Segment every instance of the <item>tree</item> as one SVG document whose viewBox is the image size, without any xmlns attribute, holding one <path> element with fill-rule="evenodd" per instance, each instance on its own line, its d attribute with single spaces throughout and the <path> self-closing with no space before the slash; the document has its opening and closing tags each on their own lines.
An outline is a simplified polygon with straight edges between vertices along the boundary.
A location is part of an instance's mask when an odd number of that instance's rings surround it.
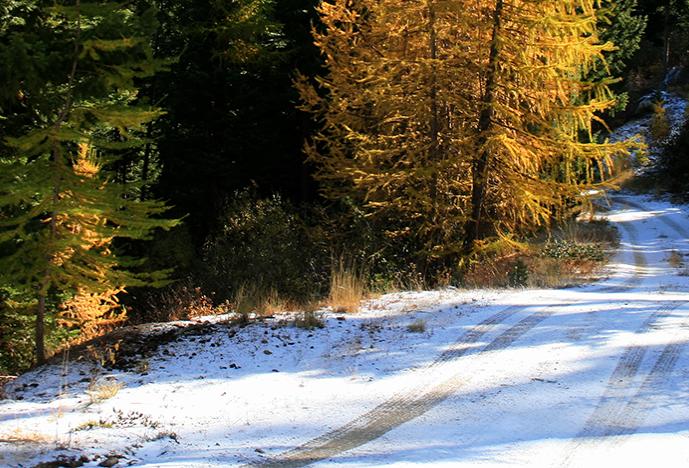
<svg viewBox="0 0 689 468">
<path fill-rule="evenodd" d="M 177 214 L 189 214 L 188 225 L 192 232 L 195 245 L 199 251 L 207 235 L 215 228 L 225 203 L 236 191 L 249 187 L 263 195 L 279 192 L 292 199 L 309 197 L 312 191 L 304 165 L 301 147 L 310 120 L 295 108 L 299 98 L 291 83 L 294 68 L 310 70 L 317 69 L 318 55 L 309 35 L 316 0 L 226 0 L 220 1 L 154 0 L 159 5 L 161 28 L 155 39 L 156 57 L 178 57 L 169 72 L 158 74 L 149 84 L 145 93 L 167 110 L 166 115 L 154 125 L 153 132 L 160 142 L 157 149 L 161 173 L 153 188 L 154 193 L 173 201 Z"/>
<path fill-rule="evenodd" d="M 136 81 L 154 74 L 162 65 L 152 58 L 149 38 L 155 26 L 155 12 L 138 13 L 129 4 L 116 2 L 84 2 L 76 0 L 18 11 L 20 21 L 9 22 L 0 37 L 0 56 L 7 58 L 6 64 L 22 63 L 21 69 L 2 69 L 2 75 L 9 78 L 3 97 L 3 114 L 15 136 L 7 136 L 0 150 L 0 245 L 4 254 L 0 260 L 0 282 L 32 292 L 36 299 L 35 316 L 36 359 L 39 364 L 45 361 L 45 321 L 56 314 L 50 298 L 88 296 L 101 307 L 127 286 L 164 283 L 166 272 L 146 272 L 140 268 L 141 261 L 118 254 L 117 241 L 147 239 L 155 228 L 170 228 L 179 222 L 160 218 L 168 208 L 160 201 L 143 201 L 128 196 L 124 188 L 113 183 L 112 169 L 122 151 L 131 152 L 145 143 L 141 136 L 146 124 L 160 116 L 161 111 L 138 100 Z M 23 16 L 22 12 L 30 12 L 30 22 Z"/>
<path fill-rule="evenodd" d="M 677 60 L 683 61 L 689 39 L 686 34 L 689 23 L 689 0 L 639 0 L 639 9 L 649 17 L 647 35 L 650 40 L 662 48 L 662 63 L 666 73 Z"/>
<path fill-rule="evenodd" d="M 591 83 L 581 78 L 604 65 L 604 54 L 614 48 L 600 41 L 596 27 L 599 12 L 594 0 L 573 3 L 565 0 L 418 1 L 401 4 L 392 0 L 334 0 L 319 7 L 324 29 L 314 31 L 315 41 L 325 59 L 327 73 L 312 84 L 304 77 L 297 82 L 305 106 L 323 125 L 305 149 L 317 166 L 328 197 L 353 196 L 375 217 L 383 218 L 392 235 L 418 238 L 420 259 L 458 258 L 482 238 L 528 231 L 547 224 L 564 211 L 571 200 L 582 200 L 585 189 L 609 186 L 614 156 L 627 153 L 631 142 L 595 143 L 591 123 L 615 102 L 607 76 Z"/>
<path fill-rule="evenodd" d="M 589 79 L 598 80 L 604 79 L 608 75 L 622 77 L 629 66 L 631 60 L 639 49 L 646 30 L 648 16 L 640 14 L 638 10 L 638 0 L 603 0 L 601 4 L 601 13 L 597 25 L 601 42 L 608 42 L 614 44 L 615 49 L 606 53 L 605 58 L 607 66 L 592 72 Z M 628 104 L 628 95 L 624 92 L 617 92 L 617 103 L 611 110 L 623 110 Z M 612 86 L 613 90 L 618 91 L 620 85 Z"/>
<path fill-rule="evenodd" d="M 602 13 L 597 23 L 601 42 L 611 42 L 616 48 L 606 53 L 605 57 L 608 69 L 613 76 L 617 76 L 625 71 L 629 61 L 638 50 L 645 33 L 648 17 L 639 13 L 638 0 L 605 0 L 600 3 Z"/>
</svg>

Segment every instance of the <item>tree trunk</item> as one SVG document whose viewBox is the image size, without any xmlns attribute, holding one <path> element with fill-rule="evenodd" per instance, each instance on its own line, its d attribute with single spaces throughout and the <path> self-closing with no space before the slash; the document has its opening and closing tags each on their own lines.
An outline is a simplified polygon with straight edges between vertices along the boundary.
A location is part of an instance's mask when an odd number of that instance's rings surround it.
<svg viewBox="0 0 689 468">
<path fill-rule="evenodd" d="M 147 199 L 148 181 L 149 176 L 150 160 L 151 155 L 152 151 L 152 145 L 150 141 L 152 136 L 152 125 L 150 122 L 147 126 L 146 134 L 147 142 L 144 149 L 143 158 L 143 164 L 141 176 L 142 181 L 140 197 L 140 200 L 143 201 Z"/>
<path fill-rule="evenodd" d="M 38 302 L 35 325 L 35 343 L 36 359 L 37 365 L 41 365 L 46 362 L 45 341 L 45 323 L 46 301 L 46 292 L 42 290 L 39 291 Z"/>
<path fill-rule="evenodd" d="M 663 49 L 664 78 L 666 77 L 669 70 L 670 54 L 670 12 L 672 4 L 672 0 L 667 0 L 666 5 L 664 11 L 664 23 L 663 42 L 664 40 Z"/>
<path fill-rule="evenodd" d="M 436 14 L 433 2 L 427 2 L 428 14 L 429 46 L 430 57 L 433 62 L 431 63 L 430 92 L 430 112 L 431 110 L 429 161 L 431 165 L 437 166 L 441 157 L 440 140 L 439 136 L 440 132 L 440 125 L 438 95 L 437 72 L 435 60 L 437 59 L 437 43 L 436 20 Z M 438 169 L 436 166 L 431 181 L 430 195 L 433 206 L 433 225 L 437 227 L 440 223 L 439 216 L 439 174 Z M 432 240 L 437 243 L 440 239 Z"/>
<path fill-rule="evenodd" d="M 471 250 L 474 243 L 480 236 L 483 207 L 490 166 L 490 155 L 485 146 L 488 140 L 488 132 L 492 127 L 495 111 L 495 96 L 497 88 L 497 79 L 499 55 L 500 51 L 499 38 L 502 22 L 503 0 L 497 0 L 493 15 L 492 34 L 485 90 L 481 102 L 481 106 L 478 123 L 478 130 L 477 149 L 481 152 L 472 162 L 472 182 L 471 215 L 465 228 L 465 249 Z"/>
</svg>

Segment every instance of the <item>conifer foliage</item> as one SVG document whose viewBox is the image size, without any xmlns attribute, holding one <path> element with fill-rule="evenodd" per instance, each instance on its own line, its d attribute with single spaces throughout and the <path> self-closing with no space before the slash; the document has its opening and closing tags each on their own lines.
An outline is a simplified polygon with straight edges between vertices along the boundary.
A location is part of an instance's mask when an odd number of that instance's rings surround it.
<svg viewBox="0 0 689 468">
<path fill-rule="evenodd" d="M 167 207 L 159 201 L 139 201 L 113 182 L 110 173 L 120 154 L 136 155 L 144 141 L 141 137 L 144 125 L 161 115 L 159 110 L 138 100 L 136 80 L 152 75 L 162 65 L 153 59 L 148 38 L 155 27 L 154 12 L 136 13 L 130 3 L 110 2 L 75 1 L 47 2 L 45 8 L 13 1 L 20 14 L 5 22 L 0 30 L 0 57 L 21 67 L 2 69 L 6 85 L 0 107 L 6 126 L 5 140 L 0 147 L 0 245 L 3 255 L 0 259 L 0 281 L 35 297 L 35 325 L 36 357 L 39 364 L 45 360 L 45 322 L 54 320 L 59 297 L 65 304 L 64 318 L 81 324 L 111 315 L 117 293 L 127 286 L 162 283 L 166 272 L 136 273 L 141 261 L 117 255 L 115 241 L 119 239 L 147 239 L 155 228 L 171 228 L 177 221 L 160 219 Z M 85 317 L 76 312 L 79 304 L 90 304 L 95 316 Z"/>
<path fill-rule="evenodd" d="M 607 75 L 593 82 L 582 78 L 605 68 L 605 54 L 614 49 L 611 43 L 601 43 L 596 29 L 600 16 L 596 0 L 417 0 L 401 3 L 395 0 L 332 0 L 319 6 L 324 28 L 314 31 L 315 42 L 324 55 L 327 72 L 312 84 L 303 76 L 297 82 L 306 110 L 315 114 L 323 126 L 306 147 L 310 157 L 318 166 L 328 197 L 352 196 L 365 206 L 371 216 L 384 218 L 392 227 L 390 235 L 417 237 L 422 259 L 452 258 L 480 246 L 481 239 L 508 233 L 523 232 L 547 224 L 589 189 L 609 185 L 614 156 L 626 153 L 633 142 L 596 142 L 591 128 L 599 113 L 615 104 Z"/>
</svg>

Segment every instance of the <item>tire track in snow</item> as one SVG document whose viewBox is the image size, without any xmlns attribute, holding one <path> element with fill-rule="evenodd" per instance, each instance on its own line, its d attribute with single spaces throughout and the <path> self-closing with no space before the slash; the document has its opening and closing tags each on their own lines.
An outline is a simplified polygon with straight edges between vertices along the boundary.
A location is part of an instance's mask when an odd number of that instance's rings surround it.
<svg viewBox="0 0 689 468">
<path fill-rule="evenodd" d="M 584 427 L 576 436 L 574 446 L 569 449 L 561 466 L 569 466 L 577 452 L 583 448 L 587 448 L 609 442 L 615 445 L 620 443 L 624 437 L 634 434 L 644 421 L 645 413 L 655 406 L 648 396 L 659 389 L 673 370 L 680 355 L 687 346 L 686 342 L 669 344 L 665 346 L 651 369 L 636 392 L 630 396 L 637 375 L 648 348 L 644 346 L 634 345 L 626 348 L 611 376 L 605 391 L 592 415 L 588 419 Z M 689 302 L 689 301 L 662 302 L 661 307 L 650 316 L 635 333 L 639 334 L 645 333 L 658 322 Z M 680 238 L 689 239 L 689 234 L 683 227 L 671 220 L 659 217 L 660 221 L 673 230 Z M 614 200 L 645 212 L 652 212 L 641 204 L 615 196 Z M 689 320 L 684 322 L 683 326 L 689 325 Z"/>
<path fill-rule="evenodd" d="M 674 221 L 663 216 L 659 216 L 658 219 L 659 221 L 672 229 L 676 233 L 681 237 L 684 237 L 685 239 L 689 239 L 689 232 L 680 225 Z M 625 198 L 617 196 L 619 197 L 611 197 L 615 201 L 621 203 L 645 212 L 651 212 L 655 213 L 655 210 L 651 210 L 645 207 L 637 202 L 631 201 Z"/>
<path fill-rule="evenodd" d="M 599 293 L 604 292 L 610 293 L 613 292 L 622 292 L 637 287 L 643 280 L 643 276 L 641 270 L 647 266 L 647 261 L 642 249 L 638 246 L 638 232 L 634 226 L 626 225 L 619 223 L 618 226 L 626 232 L 633 257 L 633 265 L 634 271 L 631 277 L 625 280 L 621 285 L 615 286 L 610 286 L 593 289 L 591 292 Z"/>
<path fill-rule="evenodd" d="M 395 428 L 424 414 L 460 390 L 467 381 L 467 377 L 461 373 L 457 373 L 436 384 L 422 384 L 392 397 L 366 413 L 339 427 L 275 457 L 252 462 L 245 466 L 281 467 L 293 468 L 305 466 L 337 455 L 375 440 Z M 441 353 L 436 360 L 419 373 L 427 372 L 440 365 L 463 356 L 473 349 L 470 345 L 476 342 L 503 322 L 517 313 L 526 310 L 529 306 L 513 305 L 491 316 L 473 327 L 456 342 L 454 347 Z M 537 311 L 524 318 L 499 335 L 475 354 L 505 349 L 553 314 L 555 308 L 574 305 L 572 301 L 564 304 L 545 306 L 544 310 Z M 586 293 L 621 292 L 636 286 L 643 280 L 641 270 L 647 263 L 642 250 L 637 247 L 638 240 L 636 230 L 631 226 L 622 226 L 629 236 L 634 258 L 634 274 L 622 284 L 587 290 Z"/>
<path fill-rule="evenodd" d="M 672 371 L 687 342 L 669 344 L 664 347 L 660 355 L 636 392 L 630 396 L 643 360 L 648 352 L 648 346 L 634 345 L 627 347 L 610 377 L 604 393 L 593 413 L 575 437 L 572 447 L 568 449 L 563 461 L 555 466 L 568 467 L 578 451 L 611 442 L 616 445 L 622 441 L 622 436 L 630 435 L 636 432 L 643 422 L 646 412 L 655 406 L 647 396 L 658 389 Z M 659 321 L 670 316 L 672 312 L 688 303 L 689 301 L 673 302 L 665 303 L 649 317 L 635 333 L 640 335 L 646 332 Z"/>
</svg>

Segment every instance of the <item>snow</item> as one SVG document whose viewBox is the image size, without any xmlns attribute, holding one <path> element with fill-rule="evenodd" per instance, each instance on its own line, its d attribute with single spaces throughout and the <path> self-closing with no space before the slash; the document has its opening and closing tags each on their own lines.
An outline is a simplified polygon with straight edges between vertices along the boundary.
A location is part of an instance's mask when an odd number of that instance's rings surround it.
<svg viewBox="0 0 689 468">
<path fill-rule="evenodd" d="M 119 466 L 232 466 L 271 460 L 371 411 L 370 420 L 386 419 L 375 410 L 382 402 L 428 394 L 430 399 L 450 388 L 416 417 L 390 427 L 381 436 L 316 462 L 316 466 L 584 466 L 649 466 L 662 453 L 662 467 L 689 465 L 689 356 L 684 346 L 689 340 L 689 277 L 668 263 L 671 250 L 689 254 L 689 222 L 686 208 L 627 194 L 617 195 L 607 217 L 621 229 L 622 241 L 618 255 L 609 266 L 609 279 L 586 287 L 552 290 L 446 290 L 390 294 L 366 303 L 361 313 L 345 315 L 323 312 L 325 329 L 301 330 L 282 317 L 239 327 L 215 318 L 204 334 L 187 334 L 162 347 L 137 370 L 104 372 L 79 362 L 41 368 L 20 377 L 7 388 L 12 399 L 0 402 L 0 442 L 0 461 L 0 465 L 27 466 L 62 455 L 86 454 L 92 460 L 84 466 L 96 466 L 108 455 L 123 455 Z M 114 397 L 92 403 L 87 391 L 93 374 L 103 383 L 115 381 L 123 386 Z M 611 378 L 626 355 L 642 357 L 618 386 Z M 535 326 L 503 342 L 509 331 L 540 313 Z M 677 347 L 673 365 L 662 372 L 654 371 L 663 355 Z M 426 322 L 424 333 L 411 333 L 407 327 L 418 319 Z M 490 325 L 484 321 L 511 307 L 504 320 Z M 461 340 L 470 332 L 483 333 L 473 341 Z M 94 428 L 76 430 L 90 421 Z"/>
<path fill-rule="evenodd" d="M 646 153 L 648 162 L 642 165 L 640 160 L 636 159 L 633 162 L 636 174 L 643 174 L 657 162 L 662 148 L 658 145 L 653 143 L 650 132 L 650 116 L 643 116 L 626 123 L 615 129 L 611 137 L 611 141 L 622 141 L 640 135 L 649 146 Z M 678 134 L 686 118 L 686 113 L 687 101 L 681 97 L 673 93 L 661 92 L 661 96 L 668 120 L 670 124 L 670 134 L 668 138 L 669 140 Z"/>
<path fill-rule="evenodd" d="M 83 466 L 97 466 L 113 455 L 119 466 L 176 467 L 262 465 L 340 467 L 386 466 L 483 467 L 689 466 L 689 269 L 669 262 L 672 251 L 689 256 L 689 208 L 629 193 L 614 193 L 606 217 L 620 229 L 621 241 L 618 253 L 608 267 L 606 280 L 583 287 L 549 290 L 445 290 L 395 293 L 368 301 L 356 315 L 320 311 L 326 327 L 312 331 L 295 327 L 289 314 L 239 327 L 225 316 L 201 318 L 206 328 L 184 330 L 182 322 L 149 327 L 151 335 L 180 328 L 178 338 L 160 347 L 131 370 L 106 370 L 91 362 L 70 360 L 31 371 L 7 386 L 8 399 L 0 401 L 0 466 L 30 466 L 62 456 L 89 457 Z M 93 385 L 117 390 L 108 398 L 97 398 Z M 409 325 L 421 319 L 426 327 L 420 334 L 409 331 Z"/>
</svg>

